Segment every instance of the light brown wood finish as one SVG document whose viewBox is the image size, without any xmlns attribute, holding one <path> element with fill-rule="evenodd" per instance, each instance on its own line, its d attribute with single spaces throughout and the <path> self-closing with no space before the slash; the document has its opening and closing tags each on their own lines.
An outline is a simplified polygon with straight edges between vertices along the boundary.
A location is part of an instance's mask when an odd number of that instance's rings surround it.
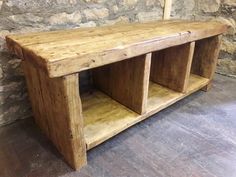
<svg viewBox="0 0 236 177">
<path fill-rule="evenodd" d="M 150 116 L 203 87 L 208 85 L 213 76 L 220 43 L 220 37 L 210 37 L 224 33 L 226 26 L 216 22 L 193 22 L 176 20 L 174 21 L 165 21 L 141 24 L 134 24 L 85 29 L 80 29 L 40 33 L 35 33 L 27 35 L 17 35 L 7 36 L 7 44 L 9 49 L 23 59 L 24 70 L 34 114 L 36 121 L 44 132 L 53 142 L 69 164 L 76 169 L 80 169 L 86 162 L 86 149 L 90 149 L 134 124 Z M 91 94 L 82 95 L 82 107 L 80 102 L 78 74 L 80 71 L 93 69 L 94 84 L 105 93 L 97 91 Z M 153 51 L 158 51 L 157 58 L 154 53 L 151 75 L 151 79 L 161 84 L 149 83 L 149 76 L 151 68 L 151 56 Z M 189 77 L 194 45 L 198 39 L 192 67 L 192 73 L 196 74 Z"/>
<path fill-rule="evenodd" d="M 119 26 L 96 28 L 87 31 L 83 29 L 72 30 L 68 32 L 62 31 L 42 33 L 38 33 L 30 35 L 13 35 L 7 37 L 7 42 L 9 49 L 10 49 L 21 57 L 22 57 L 22 51 L 29 54 L 33 63 L 45 71 L 51 77 L 56 77 L 93 68 L 141 55 L 154 51 L 204 38 L 223 33 L 226 29 L 226 26 L 216 22 L 205 22 L 169 21 L 165 22 L 166 21 L 151 23 L 143 24 L 134 24 Z"/>
<path fill-rule="evenodd" d="M 185 29 L 179 25 L 182 25 L 186 28 L 186 27 L 199 25 L 199 22 L 196 22 L 184 20 L 163 20 L 159 21 L 145 23 L 137 23 L 127 24 L 108 26 L 95 27 L 71 29 L 67 29 L 55 31 L 40 32 L 23 34 L 17 34 L 6 37 L 9 39 L 13 39 L 22 43 L 22 46 L 42 46 L 47 43 L 49 43 L 51 47 L 56 46 L 54 45 L 61 46 L 65 46 L 66 43 L 61 42 L 71 40 L 72 44 L 81 44 L 90 43 L 92 39 L 94 41 L 105 36 L 113 36 L 120 35 L 126 33 L 130 35 L 139 32 L 146 30 L 153 31 L 152 27 L 153 28 L 158 29 L 158 25 L 166 25 L 170 28 L 176 27 L 178 24 L 179 26 L 178 29 Z M 80 36 L 80 40 L 75 40 L 78 39 L 78 35 Z M 61 38 L 58 38 L 59 33 Z M 217 24 L 219 25 L 219 23 L 215 23 Z M 58 42 L 58 44 L 55 43 Z"/>
<path fill-rule="evenodd" d="M 176 92 L 172 90 L 157 84 L 151 82 L 149 86 L 149 90 L 147 106 L 147 113 L 140 115 L 130 110 L 124 106 L 115 101 L 106 95 L 99 91 L 96 91 L 91 94 L 82 95 L 83 114 L 85 119 L 85 126 L 84 131 L 86 144 L 88 149 L 90 149 L 110 138 L 131 126 L 137 123 L 163 109 L 183 98 L 207 85 L 210 80 L 196 75 L 191 75 L 188 87 L 186 93 Z"/>
<path fill-rule="evenodd" d="M 162 50 L 154 52 L 153 52 L 152 56 L 152 60 L 151 69 L 150 79 L 154 82 L 167 87 L 173 90 L 181 92 L 185 92 L 188 84 L 193 55 L 194 48 L 195 42 L 190 42 L 192 43 L 187 43 L 182 45 L 176 46 Z"/>
<path fill-rule="evenodd" d="M 208 85 L 204 88 L 202 89 L 205 91 L 209 90 L 209 89 L 211 86 L 211 81 L 215 72 L 217 61 L 220 49 L 222 35 L 218 35 L 220 36 L 215 36 L 197 41 L 196 40 L 196 45 L 194 53 L 193 62 L 191 70 L 192 73 L 195 74 L 199 75 L 206 78 L 210 79 L 210 81 Z"/>
<path fill-rule="evenodd" d="M 136 112 L 140 114 L 145 113 L 146 109 L 147 98 L 148 92 L 149 77 L 151 60 L 151 54 L 146 54 L 148 55 L 143 55 L 123 61 L 101 67 L 93 69 L 93 81 L 96 87 L 101 90 L 112 98 Z"/>
<path fill-rule="evenodd" d="M 25 74 L 28 87 L 28 90 L 36 122 L 47 136 L 51 139 L 56 146 L 58 150 L 62 153 L 66 160 L 73 168 L 78 169 L 86 164 L 86 150 L 83 132 L 83 123 L 81 103 L 79 94 L 78 85 L 78 74 L 69 75 L 64 77 L 56 78 L 51 79 L 44 73 L 37 69 L 28 61 L 24 61 L 23 66 Z"/>
</svg>

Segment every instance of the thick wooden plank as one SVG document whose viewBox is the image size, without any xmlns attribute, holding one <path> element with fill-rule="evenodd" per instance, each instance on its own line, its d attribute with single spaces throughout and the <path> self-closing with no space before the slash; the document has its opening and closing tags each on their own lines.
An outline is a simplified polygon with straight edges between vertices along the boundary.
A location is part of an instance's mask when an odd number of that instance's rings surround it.
<svg viewBox="0 0 236 177">
<path fill-rule="evenodd" d="M 83 135 L 83 120 L 81 110 L 81 105 L 78 87 L 78 74 L 69 75 L 64 77 L 51 79 L 41 71 L 36 69 L 32 64 L 27 61 L 23 61 L 23 66 L 25 74 L 28 87 L 29 96 L 31 101 L 35 119 L 38 124 L 43 131 L 52 141 L 60 152 L 62 153 L 66 160 L 73 168 L 78 169 L 86 164 L 86 150 L 85 143 Z"/>
<path fill-rule="evenodd" d="M 219 54 L 221 42 L 222 35 L 218 35 L 220 36 L 215 36 L 197 41 L 196 42 L 195 52 L 194 53 L 192 66 L 191 71 L 194 74 L 196 74 L 206 78 L 210 79 L 210 83 L 204 88 L 202 89 L 206 91 L 210 89 L 211 85 L 211 81 L 215 72 L 217 61 Z"/>
<path fill-rule="evenodd" d="M 81 96 L 83 108 L 83 113 L 85 121 L 84 134 L 88 150 L 110 138 L 131 126 L 154 114 L 179 100 L 196 91 L 208 84 L 209 81 L 210 80 L 196 75 L 191 75 L 189 85 L 186 93 L 175 92 L 175 91 L 151 82 L 149 86 L 148 102 L 147 107 L 147 112 L 142 115 L 137 114 L 124 106 L 115 101 L 105 94 L 99 91 L 96 91 L 91 94 L 83 95 Z"/>
<path fill-rule="evenodd" d="M 181 92 L 185 92 L 188 84 L 193 55 L 194 47 L 194 42 L 190 42 L 192 43 L 188 43 L 181 45 L 177 46 L 154 52 L 153 51 L 151 69 L 150 79 L 154 82 L 169 88 L 173 90 Z"/>
<path fill-rule="evenodd" d="M 138 113 L 141 114 L 145 113 L 146 109 L 148 90 L 149 79 L 151 59 L 151 54 L 149 54 L 140 56 L 123 61 L 101 67 L 93 69 L 93 81 L 95 86 L 117 101 Z"/>
<path fill-rule="evenodd" d="M 38 32 L 23 34 L 18 35 L 20 34 L 11 35 L 10 38 L 14 37 L 14 40 L 19 41 L 25 46 L 41 44 L 47 44 L 45 43 L 54 44 L 55 42 L 59 42 L 59 44 L 63 44 L 61 43 L 62 39 L 64 41 L 70 39 L 75 39 L 79 36 L 82 41 L 78 41 L 76 42 L 81 44 L 82 42 L 82 44 L 86 42 L 85 40 L 92 39 L 97 36 L 103 36 L 116 33 L 120 33 L 127 32 L 132 30 L 138 26 L 138 28 L 143 30 L 151 27 L 155 27 L 157 25 L 154 23 L 134 23 L 130 24 L 122 24 L 122 26 L 117 26 L 114 29 L 114 25 L 112 26 L 90 27 L 88 28 L 66 29 L 55 31 Z M 165 24 L 176 23 L 181 24 L 179 23 L 184 23 L 187 21 L 181 20 L 162 20 L 157 23 L 162 25 Z M 58 33 L 60 33 L 60 38 L 58 38 Z M 90 34 L 89 36 L 87 35 Z M 77 41 L 72 41 L 75 42 Z"/>
<path fill-rule="evenodd" d="M 7 42 L 9 49 L 10 49 L 21 57 L 23 57 L 20 52 L 19 48 L 29 55 L 32 61 L 47 72 L 50 77 L 56 77 L 104 65 L 144 54 L 154 51 L 196 40 L 220 34 L 226 30 L 226 26 L 216 22 L 205 22 L 169 21 L 165 22 L 166 21 L 151 23 L 143 24 L 133 24 L 121 26 L 94 28 L 90 30 L 80 29 L 73 30 L 42 33 L 38 33 L 30 35 L 13 35 L 7 37 Z"/>
</svg>

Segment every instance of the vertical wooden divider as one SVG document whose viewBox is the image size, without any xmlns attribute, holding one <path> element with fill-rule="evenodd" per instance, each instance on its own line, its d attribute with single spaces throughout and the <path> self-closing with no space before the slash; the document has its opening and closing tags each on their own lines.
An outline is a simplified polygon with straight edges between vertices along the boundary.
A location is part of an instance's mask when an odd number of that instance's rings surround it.
<svg viewBox="0 0 236 177">
<path fill-rule="evenodd" d="M 79 169 L 87 163 L 86 151 L 86 147 L 83 134 L 83 122 L 82 113 L 81 102 L 79 94 L 79 85 L 78 74 L 73 74 L 57 78 L 49 78 L 45 73 L 40 70 L 35 68 L 31 63 L 24 59 L 23 63 L 23 67 L 25 74 L 26 80 L 28 87 L 28 91 L 30 99 L 32 104 L 32 108 L 34 113 L 35 120 L 43 131 L 53 142 L 56 146 L 60 153 L 62 153 L 68 163 L 75 169 Z"/>
<path fill-rule="evenodd" d="M 195 43 L 191 42 L 192 43 L 188 43 L 158 51 L 154 52 L 153 51 L 151 69 L 150 79 L 154 82 L 179 92 L 186 92 L 190 74 L 190 70 L 192 62 L 193 55 Z"/>
<path fill-rule="evenodd" d="M 137 113 L 142 114 L 146 112 L 147 99 L 148 95 L 149 77 L 150 71 L 151 57 L 151 53 L 119 62 L 93 69 L 93 81 L 95 86 L 115 100 L 126 106 Z"/>
<path fill-rule="evenodd" d="M 219 56 L 220 47 L 221 43 L 222 35 L 218 35 L 220 36 L 216 36 L 196 41 L 196 45 L 194 54 L 193 58 L 193 62 L 192 66 L 191 71 L 193 74 L 196 74 L 209 79 L 210 80 L 208 85 L 203 88 L 202 90 L 207 91 L 209 90 L 211 86 L 211 82 L 216 68 L 218 56 Z"/>
</svg>

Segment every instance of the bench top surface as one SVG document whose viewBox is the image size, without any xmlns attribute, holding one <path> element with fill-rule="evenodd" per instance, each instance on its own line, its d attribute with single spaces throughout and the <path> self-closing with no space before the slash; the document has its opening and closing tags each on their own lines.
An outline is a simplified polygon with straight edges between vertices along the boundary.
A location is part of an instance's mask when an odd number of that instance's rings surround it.
<svg viewBox="0 0 236 177">
<path fill-rule="evenodd" d="M 96 67 L 115 62 L 165 48 L 177 45 L 220 34 L 226 31 L 227 26 L 217 22 L 197 22 L 174 20 L 169 21 L 161 21 L 148 23 L 119 25 L 90 28 L 85 28 L 66 30 L 33 33 L 29 34 L 21 34 L 11 35 L 6 37 L 8 48 L 22 59 L 26 59 L 31 61 L 38 67 L 46 71 L 50 77 L 56 77 Z"/>
</svg>

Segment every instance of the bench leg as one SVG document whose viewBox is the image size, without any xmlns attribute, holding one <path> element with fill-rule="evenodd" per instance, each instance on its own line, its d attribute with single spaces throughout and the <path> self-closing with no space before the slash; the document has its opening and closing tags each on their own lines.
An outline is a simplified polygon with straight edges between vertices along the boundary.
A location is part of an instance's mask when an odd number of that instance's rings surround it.
<svg viewBox="0 0 236 177">
<path fill-rule="evenodd" d="M 191 71 L 194 74 L 196 74 L 209 79 L 209 84 L 202 88 L 202 90 L 207 91 L 209 90 L 212 84 L 212 80 L 214 75 L 217 63 L 217 61 L 219 54 L 222 36 L 223 35 L 218 35 L 220 36 L 216 36 L 196 41 L 195 50 L 193 58 L 193 63 Z"/>
<path fill-rule="evenodd" d="M 75 169 L 79 169 L 87 163 L 86 154 L 86 147 L 83 132 L 83 122 L 82 113 L 81 102 L 79 94 L 79 85 L 78 74 L 73 74 L 62 77 L 56 78 L 49 78 L 45 73 L 40 70 L 36 69 L 32 64 L 26 61 L 23 61 L 23 66 L 28 88 L 29 95 L 32 105 L 35 120 L 42 130 L 52 141 L 59 151 L 64 157 L 67 162 Z"/>
</svg>

